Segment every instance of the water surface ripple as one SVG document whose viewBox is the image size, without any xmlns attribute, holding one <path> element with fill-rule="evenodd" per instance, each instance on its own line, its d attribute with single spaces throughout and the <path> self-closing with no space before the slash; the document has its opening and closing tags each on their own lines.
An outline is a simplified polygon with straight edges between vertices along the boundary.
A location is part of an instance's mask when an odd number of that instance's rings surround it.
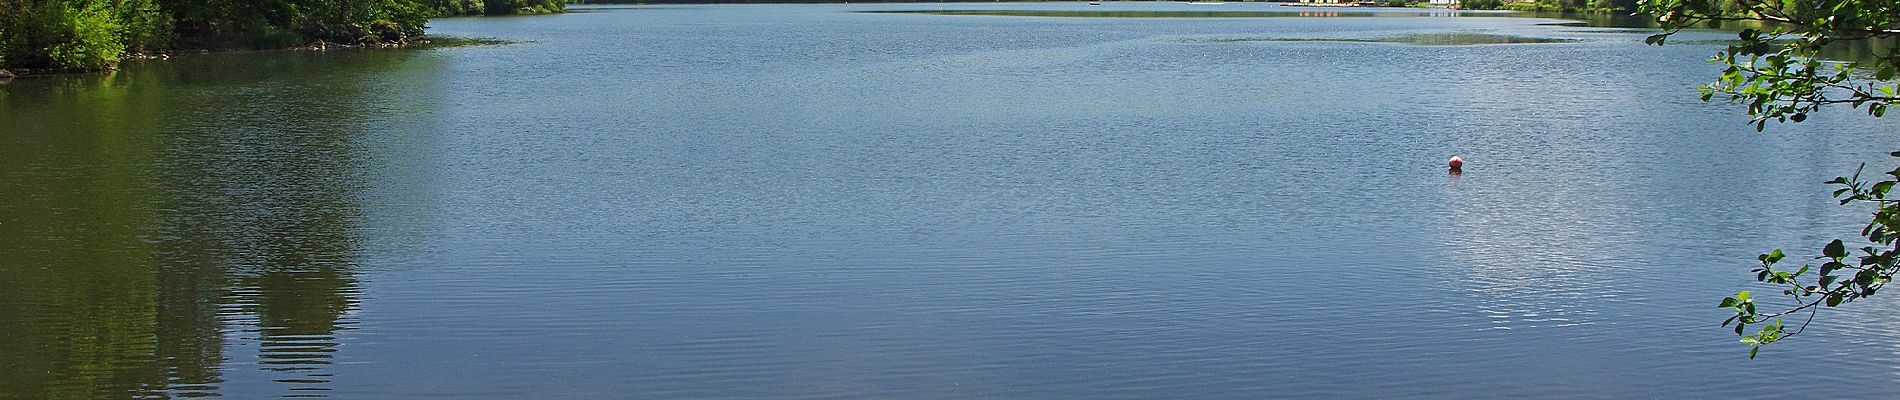
<svg viewBox="0 0 1900 400">
<path fill-rule="evenodd" d="M 130 65 L 118 74 L 15 80 L 0 93 L 0 399 L 187 397 L 495 398 L 1527 398 L 1783 397 L 1822 388 L 1858 387 L 1842 397 L 1876 398 L 1900 388 L 1897 326 L 1879 317 L 1894 301 L 1858 303 L 1754 361 L 1721 328 L 1713 300 L 1746 285 L 1748 260 L 1774 246 L 1801 250 L 1853 231 L 1864 210 L 1833 206 L 1820 182 L 1883 156 L 1900 125 L 1840 111 L 1755 134 L 1736 106 L 1696 102 L 1693 86 L 1714 77 L 1713 45 L 1642 46 L 1642 31 L 1579 27 L 1488 13 L 1413 12 L 1354 19 L 1355 12 L 1268 4 L 981 4 L 611 7 L 555 16 L 434 20 L 433 33 L 520 40 L 519 44 L 429 50 L 204 55 Z M 1244 11 L 1294 12 L 1277 18 L 1112 18 L 857 12 L 942 9 L 993 15 L 999 10 Z M 1795 385 L 1745 385 L 1825 363 L 1834 366 Z M 1449 177 L 1439 163 L 1454 152 L 1472 161 L 1465 174 Z"/>
</svg>

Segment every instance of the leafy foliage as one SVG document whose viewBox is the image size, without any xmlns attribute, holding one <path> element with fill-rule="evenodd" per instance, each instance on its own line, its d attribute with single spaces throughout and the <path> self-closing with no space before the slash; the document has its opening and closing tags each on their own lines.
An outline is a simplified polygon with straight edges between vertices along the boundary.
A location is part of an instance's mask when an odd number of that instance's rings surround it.
<svg viewBox="0 0 1900 400">
<path fill-rule="evenodd" d="M 1464 9 L 1477 10 L 1493 10 L 1502 8 L 1505 3 L 1501 0 L 1461 0 L 1459 6 Z"/>
<path fill-rule="evenodd" d="M 0 67 L 57 70 L 94 70 L 112 68 L 126 53 L 148 53 L 176 49 L 253 49 L 290 47 L 319 42 L 355 45 L 401 44 L 421 37 L 428 19 L 437 15 L 531 13 L 563 12 L 565 0 L 0 0 Z"/>
<path fill-rule="evenodd" d="M 1862 179 L 1858 170 L 1852 177 L 1838 177 L 1828 183 L 1843 186 L 1833 193 L 1843 205 L 1857 202 L 1878 204 L 1870 222 L 1862 229 L 1861 234 L 1869 245 L 1850 250 L 1843 240 L 1834 240 L 1824 245 L 1815 260 L 1820 264 L 1805 263 L 1793 271 L 1776 267 L 1786 256 L 1780 249 L 1758 256 L 1759 266 L 1754 269 L 1758 281 L 1779 287 L 1782 295 L 1793 301 L 1787 309 L 1766 312 L 1759 310 L 1749 290 L 1721 300 L 1719 306 L 1735 312 L 1723 325 L 1734 325 L 1734 330 L 1750 348 L 1751 359 L 1760 347 L 1800 333 L 1822 307 L 1834 307 L 1873 295 L 1892 280 L 1893 275 L 1900 270 L 1900 242 L 1900 199 L 1888 198 L 1894 186 L 1900 179 L 1900 167 L 1886 173 L 1888 179 L 1871 183 Z M 1806 320 L 1791 332 L 1782 325 L 1782 316 L 1807 312 Z M 1753 333 L 1748 333 L 1747 327 L 1754 324 L 1765 324 Z M 1892 157 L 1900 157 L 1900 152 L 1894 152 Z"/>
<path fill-rule="evenodd" d="M 565 10 L 565 0 L 485 0 L 489 2 L 486 7 L 491 13 L 508 14 L 512 13 L 531 14 L 560 12 Z"/>
<path fill-rule="evenodd" d="M 1824 106 L 1845 104 L 1879 118 L 1900 99 L 1895 69 L 1900 68 L 1900 0 L 1647 0 L 1641 11 L 1655 15 L 1663 31 L 1645 41 L 1659 46 L 1682 30 L 1711 23 L 1752 23 L 1756 26 L 1737 32 L 1738 40 L 1711 59 L 1725 66 L 1717 80 L 1701 87 L 1703 101 L 1721 99 L 1745 105 L 1757 130 L 1763 130 L 1769 121 L 1799 123 Z M 1790 304 L 1766 312 L 1749 290 L 1723 299 L 1718 305 L 1734 313 L 1723 325 L 1730 325 L 1754 358 L 1762 346 L 1800 334 L 1820 309 L 1836 307 L 1876 294 L 1900 269 L 1900 199 L 1889 198 L 1894 185 L 1900 184 L 1900 168 L 1876 180 L 1864 180 L 1859 172 L 1827 182 L 1841 187 L 1832 193 L 1843 204 L 1873 205 L 1875 212 L 1860 233 L 1867 244 L 1851 250 L 1846 242 L 1837 239 L 1824 245 L 1815 260 L 1792 270 L 1778 266 L 1787 256 L 1780 249 L 1758 256 L 1757 281 L 1777 287 Z M 1828 48 L 1846 43 L 1875 44 L 1878 50 L 1847 61 L 1831 61 L 1821 57 Z M 1807 318 L 1791 329 L 1782 323 L 1785 317 L 1805 312 Z"/>
<path fill-rule="evenodd" d="M 0 0 L 0 60 L 9 65 L 24 65 L 57 70 L 97 69 L 116 64 L 128 47 L 128 42 L 141 47 L 157 41 L 145 35 L 126 35 L 126 26 L 149 27 L 163 25 L 162 18 L 144 11 L 149 2 L 142 0 L 102 1 L 60 0 L 33 2 L 18 0 Z"/>
<path fill-rule="evenodd" d="M 565 11 L 565 0 L 429 0 L 429 7 L 442 15 L 493 15 L 553 13 Z"/>
<path fill-rule="evenodd" d="M 46 50 L 48 57 L 64 68 L 84 68 L 93 66 L 110 65 L 117 63 L 124 50 L 121 33 L 122 29 L 116 12 L 99 3 L 85 5 L 59 5 L 46 7 L 57 21 L 71 21 L 66 24 L 53 25 L 54 31 L 45 32 L 52 35 L 63 35 L 67 40 L 51 43 Z"/>
<path fill-rule="evenodd" d="M 208 48 L 252 47 L 257 44 L 279 47 L 282 38 L 288 37 L 299 44 L 315 41 L 348 44 L 400 43 L 422 34 L 422 29 L 434 12 L 413 0 L 162 0 L 175 17 L 178 36 L 191 47 Z"/>
<path fill-rule="evenodd" d="M 482 15 L 486 14 L 486 1 L 482 0 L 429 0 L 428 5 L 431 9 L 436 10 L 438 14 L 447 16 L 470 15 Z"/>
</svg>

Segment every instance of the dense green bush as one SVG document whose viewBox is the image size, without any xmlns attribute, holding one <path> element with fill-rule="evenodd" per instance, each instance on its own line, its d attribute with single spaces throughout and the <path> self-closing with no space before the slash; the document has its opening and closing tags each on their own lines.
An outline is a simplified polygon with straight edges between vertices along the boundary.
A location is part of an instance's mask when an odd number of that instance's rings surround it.
<svg viewBox="0 0 1900 400">
<path fill-rule="evenodd" d="M 430 8 L 434 10 L 440 15 L 450 16 L 467 15 L 481 15 L 486 14 L 485 0 L 430 0 L 429 4 Z"/>
<path fill-rule="evenodd" d="M 64 4 L 47 6 L 52 17 L 46 20 L 44 37 L 57 39 L 47 45 L 46 52 L 54 67 L 64 69 L 77 69 L 100 68 L 116 64 L 126 49 L 122 35 L 123 27 L 116 12 L 100 2 L 86 5 Z"/>
<path fill-rule="evenodd" d="M 496 15 L 558 13 L 565 10 L 566 0 L 428 0 L 429 7 L 440 15 Z"/>
<path fill-rule="evenodd" d="M 1459 3 L 1460 8 L 1470 10 L 1491 10 L 1498 9 L 1504 6 L 1502 0 L 1461 0 Z"/>
<path fill-rule="evenodd" d="M 100 69 L 114 65 L 129 48 L 144 49 L 156 40 L 149 31 L 132 32 L 132 29 L 155 29 L 163 26 L 160 16 L 140 10 L 150 4 L 142 0 L 101 1 L 67 0 L 26 1 L 22 0 L 0 0 L 0 60 L 4 60 L 6 66 L 58 70 Z"/>
<path fill-rule="evenodd" d="M 486 7 L 491 14 L 511 14 L 515 13 L 528 14 L 553 13 L 565 11 L 565 0 L 486 0 Z"/>
<path fill-rule="evenodd" d="M 116 2 L 122 33 L 123 44 L 128 52 L 144 53 L 162 50 L 169 47 L 173 29 L 171 16 L 164 13 L 156 0 L 122 0 Z"/>
<path fill-rule="evenodd" d="M 434 11 L 415 0 L 163 0 L 165 8 L 172 13 L 176 26 L 175 31 L 184 48 L 253 48 L 263 45 L 278 47 L 288 38 L 300 42 L 322 41 L 345 44 L 399 43 L 409 38 L 420 36 L 424 25 Z"/>
<path fill-rule="evenodd" d="M 148 53 L 174 49 L 260 49 L 293 47 L 319 42 L 354 45 L 400 44 L 422 36 L 428 18 L 439 15 L 544 13 L 564 11 L 566 0 L 0 0 L 0 68 L 75 70 L 110 68 L 128 53 Z"/>
</svg>

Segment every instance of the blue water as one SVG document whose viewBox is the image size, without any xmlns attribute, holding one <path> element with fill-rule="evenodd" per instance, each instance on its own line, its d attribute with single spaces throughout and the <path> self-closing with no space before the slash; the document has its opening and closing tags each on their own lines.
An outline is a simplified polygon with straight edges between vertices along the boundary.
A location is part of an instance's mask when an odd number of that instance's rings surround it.
<svg viewBox="0 0 1900 400">
<path fill-rule="evenodd" d="M 558 16 L 434 20 L 431 33 L 513 40 L 516 44 L 424 50 L 210 55 L 136 64 L 114 75 L 19 80 L 1 87 L 0 204 L 0 253 L 29 255 L 0 262 L 0 344 L 0 398 L 113 398 L 145 395 L 304 396 L 352 399 L 479 398 L 1572 398 L 1778 397 L 1851 386 L 1842 398 L 1880 398 L 1900 387 L 1900 322 L 1884 317 L 1900 304 L 1879 298 L 1827 313 L 1808 332 L 1749 361 L 1714 303 L 1749 286 L 1754 255 L 1782 246 L 1802 258 L 1832 237 L 1852 237 L 1867 210 L 1835 206 L 1822 182 L 1868 161 L 1883 171 L 1899 124 L 1840 109 L 1756 134 L 1739 106 L 1696 101 L 1695 85 L 1715 78 L 1714 44 L 1643 46 L 1641 30 L 1562 26 L 1558 20 L 1441 11 L 1275 18 L 1076 18 L 854 13 L 902 9 L 1302 10 L 1268 4 L 985 3 L 600 7 Z M 1458 33 L 1570 40 L 1562 43 L 1456 45 L 1314 41 Z M 1442 162 L 1456 152 L 1470 161 L 1462 176 L 1447 175 Z"/>
</svg>

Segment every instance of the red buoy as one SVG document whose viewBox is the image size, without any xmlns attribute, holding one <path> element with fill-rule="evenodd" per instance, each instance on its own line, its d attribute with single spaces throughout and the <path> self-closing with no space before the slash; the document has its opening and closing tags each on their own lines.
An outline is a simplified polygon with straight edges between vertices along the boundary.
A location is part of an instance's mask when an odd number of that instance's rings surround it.
<svg viewBox="0 0 1900 400">
<path fill-rule="evenodd" d="M 1459 155 L 1453 155 L 1450 159 L 1448 163 L 1450 170 L 1456 172 L 1462 170 L 1462 165 L 1464 164 L 1464 160 Z"/>
</svg>

